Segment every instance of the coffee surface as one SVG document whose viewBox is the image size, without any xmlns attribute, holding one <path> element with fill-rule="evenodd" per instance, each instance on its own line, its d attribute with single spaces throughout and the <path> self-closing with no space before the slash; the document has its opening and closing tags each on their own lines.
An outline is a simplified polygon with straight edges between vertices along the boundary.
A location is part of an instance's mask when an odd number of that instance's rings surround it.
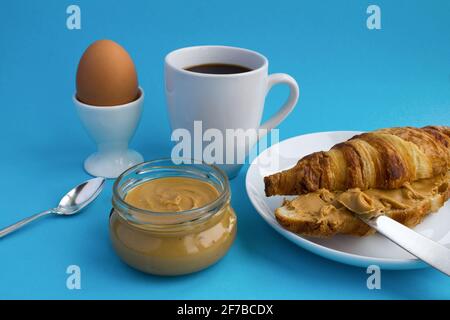
<svg viewBox="0 0 450 320">
<path fill-rule="evenodd" d="M 211 74 L 231 74 L 244 73 L 253 70 L 244 66 L 231 64 L 213 63 L 211 64 L 205 64 L 197 65 L 185 68 L 185 70 L 198 73 Z"/>
</svg>

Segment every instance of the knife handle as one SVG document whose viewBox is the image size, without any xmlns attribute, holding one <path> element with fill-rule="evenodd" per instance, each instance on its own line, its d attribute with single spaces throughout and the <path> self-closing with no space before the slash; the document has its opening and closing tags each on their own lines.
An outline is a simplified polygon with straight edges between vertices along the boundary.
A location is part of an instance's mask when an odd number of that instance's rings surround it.
<svg viewBox="0 0 450 320">
<path fill-rule="evenodd" d="M 433 267 L 444 273 L 448 276 L 450 276 L 450 249 L 418 233 L 385 215 L 381 215 L 371 219 L 360 218 L 365 222 L 392 241 L 413 255 L 427 263 Z"/>
</svg>

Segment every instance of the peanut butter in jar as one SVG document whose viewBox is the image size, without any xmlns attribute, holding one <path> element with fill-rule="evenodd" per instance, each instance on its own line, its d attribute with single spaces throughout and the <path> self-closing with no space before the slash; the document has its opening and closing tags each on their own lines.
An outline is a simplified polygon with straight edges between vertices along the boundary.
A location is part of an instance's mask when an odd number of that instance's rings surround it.
<svg viewBox="0 0 450 320">
<path fill-rule="evenodd" d="M 216 168 L 205 164 L 183 164 L 175 166 L 171 160 L 158 160 L 141 164 L 126 171 L 116 181 L 113 192 L 113 209 L 110 219 L 110 235 L 114 249 L 122 260 L 131 266 L 144 272 L 160 275 L 180 275 L 199 271 L 215 263 L 226 254 L 234 240 L 236 232 L 236 216 L 230 205 L 230 191 L 226 175 Z"/>
</svg>

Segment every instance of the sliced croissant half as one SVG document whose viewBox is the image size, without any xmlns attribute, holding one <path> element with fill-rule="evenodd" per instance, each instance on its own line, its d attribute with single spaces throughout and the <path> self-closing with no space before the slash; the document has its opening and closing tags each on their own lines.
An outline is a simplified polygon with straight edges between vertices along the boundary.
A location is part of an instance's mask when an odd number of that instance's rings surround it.
<svg viewBox="0 0 450 320">
<path fill-rule="evenodd" d="M 406 183 L 432 178 L 446 173 L 450 168 L 450 127 L 442 126 L 429 126 L 422 128 L 405 127 L 383 129 L 358 135 L 345 142 L 335 145 L 330 151 L 313 153 L 299 160 L 293 168 L 265 177 L 265 192 L 267 196 L 278 195 L 298 195 L 325 189 L 332 191 L 343 191 L 353 188 L 364 190 L 373 188 L 386 189 L 393 189 L 400 188 Z"/>
<path fill-rule="evenodd" d="M 397 189 L 373 189 L 363 190 L 355 188 L 344 191 L 338 191 L 332 192 L 325 189 L 320 189 L 316 191 L 298 196 L 292 200 L 285 200 L 282 207 L 276 209 L 275 214 L 277 220 L 284 228 L 299 234 L 318 237 L 326 237 L 338 234 L 346 234 L 359 236 L 370 235 L 375 231 L 359 219 L 358 215 L 369 217 L 380 214 L 384 214 L 409 227 L 419 224 L 429 213 L 437 211 L 450 198 L 450 171 L 445 174 L 441 174 L 433 178 L 416 181 L 411 183 L 407 182 Z"/>
</svg>

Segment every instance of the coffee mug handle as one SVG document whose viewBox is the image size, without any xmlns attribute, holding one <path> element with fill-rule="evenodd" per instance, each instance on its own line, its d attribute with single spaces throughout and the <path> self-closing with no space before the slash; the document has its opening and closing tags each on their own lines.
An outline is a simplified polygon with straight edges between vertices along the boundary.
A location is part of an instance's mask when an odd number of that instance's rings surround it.
<svg viewBox="0 0 450 320">
<path fill-rule="evenodd" d="M 269 131 L 278 126 L 288 115 L 294 108 L 298 100 L 299 96 L 299 88 L 297 83 L 294 78 L 293 78 L 287 74 L 281 73 L 277 73 L 269 75 L 268 80 L 268 84 L 266 94 L 270 91 L 273 86 L 279 84 L 287 84 L 290 89 L 290 93 L 288 98 L 286 102 L 282 106 L 278 112 L 268 120 L 259 127 L 262 129 Z"/>
</svg>

